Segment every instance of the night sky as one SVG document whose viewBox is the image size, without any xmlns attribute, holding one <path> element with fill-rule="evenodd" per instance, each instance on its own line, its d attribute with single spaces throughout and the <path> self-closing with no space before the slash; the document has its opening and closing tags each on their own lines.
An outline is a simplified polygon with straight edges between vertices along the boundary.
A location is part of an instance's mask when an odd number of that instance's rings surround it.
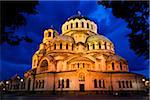
<svg viewBox="0 0 150 100">
<path fill-rule="evenodd" d="M 73 15 L 77 14 L 78 11 L 80 11 L 82 15 L 86 16 L 95 21 L 98 26 L 98 33 L 104 35 L 110 39 L 114 44 L 116 53 L 126 59 L 128 62 L 130 72 L 132 72 L 142 74 L 147 77 L 149 77 L 149 67 L 148 60 L 144 60 L 144 59 L 145 58 L 136 56 L 134 52 L 129 48 L 129 44 L 127 34 L 128 34 L 132 31 L 131 30 L 127 28 L 127 23 L 123 19 L 117 18 L 112 14 L 112 10 L 110 9 L 106 9 L 102 6 L 101 5 L 97 5 L 95 1 L 81 1 L 71 2 L 61 1 L 57 2 L 47 1 L 41 1 L 43 2 L 39 2 L 39 4 L 37 7 L 38 14 L 34 15 L 28 15 L 24 14 L 27 20 L 27 25 L 19 28 L 15 33 L 16 34 L 20 36 L 24 35 L 25 34 L 32 38 L 34 42 L 30 43 L 27 43 L 22 41 L 20 45 L 18 46 L 12 46 L 5 43 L 0 46 L 1 49 L 0 70 L 1 75 L 0 80 L 7 79 L 11 77 L 16 74 L 23 76 L 23 73 L 30 69 L 31 69 L 32 57 L 32 56 L 37 49 L 38 51 L 39 45 L 42 41 L 43 35 L 43 31 L 46 29 L 50 28 L 51 24 L 61 35 L 61 27 L 63 23 L 67 20 L 67 18 Z"/>
</svg>

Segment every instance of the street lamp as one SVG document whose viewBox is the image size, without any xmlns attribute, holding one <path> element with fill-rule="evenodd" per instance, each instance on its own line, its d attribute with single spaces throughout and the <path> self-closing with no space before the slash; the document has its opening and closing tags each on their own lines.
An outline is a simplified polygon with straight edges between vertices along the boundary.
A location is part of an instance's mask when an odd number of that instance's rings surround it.
<svg viewBox="0 0 150 100">
<path fill-rule="evenodd" d="M 9 84 L 9 81 L 6 81 L 6 84 Z"/>
<path fill-rule="evenodd" d="M 145 79 L 143 77 L 142 81 L 145 82 Z"/>
<path fill-rule="evenodd" d="M 23 82 L 25 80 L 22 79 L 19 81 Z"/>
</svg>

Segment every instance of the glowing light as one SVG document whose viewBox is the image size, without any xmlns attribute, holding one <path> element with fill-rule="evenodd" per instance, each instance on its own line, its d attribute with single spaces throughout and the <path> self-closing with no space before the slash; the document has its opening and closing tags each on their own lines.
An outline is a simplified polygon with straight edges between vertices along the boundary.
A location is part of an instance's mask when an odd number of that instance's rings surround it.
<svg viewBox="0 0 150 100">
<path fill-rule="evenodd" d="M 6 81 L 6 84 L 9 84 L 9 81 Z"/>
<path fill-rule="evenodd" d="M 22 79 L 19 81 L 23 82 L 25 80 Z"/>
<path fill-rule="evenodd" d="M 62 80 L 62 77 L 60 77 L 60 80 Z"/>
<path fill-rule="evenodd" d="M 143 83 L 145 80 L 146 79 L 142 79 Z"/>
</svg>

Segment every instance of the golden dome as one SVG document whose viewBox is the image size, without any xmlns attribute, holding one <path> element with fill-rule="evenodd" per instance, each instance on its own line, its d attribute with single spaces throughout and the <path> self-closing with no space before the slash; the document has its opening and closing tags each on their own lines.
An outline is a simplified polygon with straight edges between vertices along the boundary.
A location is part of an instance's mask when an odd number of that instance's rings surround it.
<svg viewBox="0 0 150 100">
<path fill-rule="evenodd" d="M 112 55 L 107 58 L 107 62 L 114 61 L 120 61 L 121 60 L 125 62 L 126 63 L 128 62 L 122 57 L 118 55 Z"/>
<path fill-rule="evenodd" d="M 71 36 L 63 35 L 59 35 L 61 36 L 57 36 L 51 41 L 54 42 L 58 42 L 62 41 L 74 43 L 75 42 L 73 38 Z"/>
<path fill-rule="evenodd" d="M 100 41 L 102 41 L 112 43 L 109 39 L 102 35 L 93 35 L 87 38 L 87 42 Z"/>
</svg>

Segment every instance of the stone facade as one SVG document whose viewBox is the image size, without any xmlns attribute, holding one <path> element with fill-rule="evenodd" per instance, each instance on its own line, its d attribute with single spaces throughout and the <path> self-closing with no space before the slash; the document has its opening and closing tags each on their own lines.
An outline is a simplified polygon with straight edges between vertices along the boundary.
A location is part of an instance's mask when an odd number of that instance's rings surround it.
<svg viewBox="0 0 150 100">
<path fill-rule="evenodd" d="M 97 25 L 92 21 L 87 18 L 80 15 L 76 15 L 69 18 L 62 26 L 62 34 L 59 34 L 55 29 L 51 28 L 44 31 L 44 36 L 43 41 L 40 45 L 38 50 L 34 53 L 32 60 L 32 69 L 28 71 L 24 74 L 24 80 L 26 83 L 26 90 L 31 91 L 78 91 L 82 92 L 91 91 L 144 91 L 145 89 L 142 81 L 143 75 L 136 74 L 129 72 L 128 65 L 127 61 L 123 58 L 115 54 L 114 45 L 109 39 L 104 36 L 97 34 Z"/>
</svg>

